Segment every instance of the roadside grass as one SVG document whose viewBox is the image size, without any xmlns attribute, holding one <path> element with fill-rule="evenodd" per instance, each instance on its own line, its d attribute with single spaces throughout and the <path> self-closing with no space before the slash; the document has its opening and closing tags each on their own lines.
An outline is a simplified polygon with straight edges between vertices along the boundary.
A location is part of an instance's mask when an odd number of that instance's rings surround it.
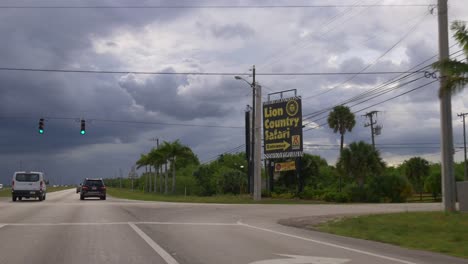
<svg viewBox="0 0 468 264">
<path fill-rule="evenodd" d="M 334 234 L 393 244 L 408 248 L 425 250 L 437 252 L 459 257 L 468 258 L 468 213 L 423 212 L 407 212 L 402 213 L 371 215 L 345 218 L 338 220 L 334 220 L 320 224 L 314 228 L 318 230 Z"/>
<path fill-rule="evenodd" d="M 7 187 L 5 187 L 1 189 L 0 192 L 0 197 L 10 197 L 11 195 L 11 188 Z"/>
<path fill-rule="evenodd" d="M 116 198 L 135 200 L 151 201 L 172 202 L 199 203 L 210 203 L 233 204 L 322 204 L 326 202 L 312 200 L 290 199 L 268 198 L 262 198 L 260 202 L 253 201 L 249 195 L 227 195 L 207 196 L 208 197 L 199 196 L 165 195 L 150 193 L 146 193 L 139 190 L 133 190 L 114 188 L 107 188 L 107 194 Z"/>
<path fill-rule="evenodd" d="M 70 189 L 73 187 L 65 187 L 61 186 L 57 187 L 49 187 L 48 185 L 47 189 L 47 193 L 64 190 Z M 9 187 L 7 187 L 0 190 L 0 197 L 11 197 L 11 188 Z"/>
</svg>

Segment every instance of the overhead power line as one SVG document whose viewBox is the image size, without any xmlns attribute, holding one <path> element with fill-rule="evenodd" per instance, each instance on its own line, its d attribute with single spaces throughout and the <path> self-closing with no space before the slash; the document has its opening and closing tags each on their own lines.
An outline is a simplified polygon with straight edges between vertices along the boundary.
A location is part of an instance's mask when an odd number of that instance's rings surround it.
<svg viewBox="0 0 468 264">
<path fill-rule="evenodd" d="M 380 104 L 382 104 L 391 100 L 395 99 L 411 92 L 413 92 L 422 88 L 426 87 L 431 84 L 439 81 L 437 80 L 435 80 L 428 83 L 424 84 L 405 92 L 389 98 L 379 102 L 363 108 L 353 112 L 355 114 L 370 108 Z M 328 124 L 327 122 L 324 123 L 311 128 L 304 130 L 304 132 L 319 128 L 320 127 L 322 127 Z"/>
<path fill-rule="evenodd" d="M 221 155 L 232 154 L 238 153 L 243 151 L 245 146 L 245 144 L 242 144 L 240 145 L 222 153 L 211 157 L 201 164 L 207 164 L 218 159 Z"/>
<path fill-rule="evenodd" d="M 375 98 L 383 95 L 389 92 L 396 90 L 415 81 L 423 78 L 423 77 L 410 81 L 403 83 L 399 83 L 415 74 L 412 73 L 404 75 L 404 74 L 390 79 L 381 84 L 376 87 L 359 94 L 332 106 L 319 110 L 313 112 L 308 114 L 304 114 L 304 120 L 310 119 L 324 114 L 332 110 L 335 106 L 339 105 L 343 105 L 362 100 L 370 97 Z M 409 71 L 414 70 L 414 72 L 425 72 L 431 68 L 432 63 L 422 67 L 418 68 L 423 64 L 435 58 L 436 58 L 437 54 L 430 58 L 423 61 L 412 67 Z M 452 56 L 458 53 L 462 52 L 462 49 L 451 54 Z M 462 54 L 458 54 L 455 58 L 464 55 Z M 391 87 L 389 86 L 394 84 L 398 85 Z M 353 105 L 354 106 L 363 103 L 363 102 Z M 318 120 L 323 119 L 322 117 Z"/>
<path fill-rule="evenodd" d="M 0 67 L 0 71 L 14 71 L 37 72 L 64 73 L 72 73 L 95 74 L 124 74 L 147 75 L 203 75 L 224 76 L 228 76 L 249 75 L 245 73 L 235 72 L 175 72 L 153 71 L 134 71 L 128 70 L 124 71 L 102 70 L 92 70 L 58 69 L 32 68 L 10 67 Z M 312 76 L 335 75 L 353 75 L 357 74 L 364 75 L 375 75 L 394 74 L 415 73 L 419 72 L 395 71 L 375 71 L 373 72 L 286 72 L 282 73 L 280 72 L 258 73 L 255 75 L 270 76 Z"/>
<path fill-rule="evenodd" d="M 274 9 L 297 8 L 329 8 L 352 7 L 364 7 L 368 8 L 389 7 L 428 7 L 433 5 L 427 4 L 359 4 L 357 5 L 343 4 L 337 5 L 0 5 L 0 9 Z"/>
<path fill-rule="evenodd" d="M 242 129 L 245 128 L 242 126 L 232 126 L 212 125 L 204 124 L 182 123 L 173 123 L 159 122 L 145 121 L 123 120 L 110 119 L 88 118 L 82 118 L 88 121 L 95 122 L 123 123 L 128 124 L 134 124 L 155 125 L 174 126 L 193 127 L 216 128 Z M 35 116 L 36 117 L 30 116 L 0 116 L 0 119 L 39 119 L 39 117 Z M 54 117 L 40 116 L 47 120 L 81 120 L 81 118 L 73 117 Z"/>
<path fill-rule="evenodd" d="M 389 53 L 396 47 L 417 28 L 424 20 L 429 14 L 430 13 L 427 13 L 411 27 L 410 27 L 408 31 L 386 50 L 379 56 L 373 61 L 360 70 L 360 71 L 344 81 L 344 82 L 329 89 L 311 96 L 305 97 L 304 100 L 307 99 L 317 97 L 323 95 L 332 91 L 342 86 L 351 81 L 364 72 L 373 66 L 384 57 Z"/>
</svg>

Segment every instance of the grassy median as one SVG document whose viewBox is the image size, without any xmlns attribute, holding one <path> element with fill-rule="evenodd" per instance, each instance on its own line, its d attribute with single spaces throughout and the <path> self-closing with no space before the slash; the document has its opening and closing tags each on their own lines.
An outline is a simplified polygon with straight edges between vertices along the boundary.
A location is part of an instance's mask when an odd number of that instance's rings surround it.
<svg viewBox="0 0 468 264">
<path fill-rule="evenodd" d="M 468 213 L 421 212 L 412 212 L 410 213 L 401 213 L 363 216 L 345 218 L 320 224 L 316 229 L 334 234 L 388 243 L 414 249 L 419 249 L 443 253 L 459 257 L 468 258 Z"/>
<path fill-rule="evenodd" d="M 74 187 L 66 187 L 61 186 L 57 187 L 47 187 L 47 193 L 58 191 L 65 190 L 73 188 Z M 0 190 L 0 197 L 11 197 L 11 188 L 7 187 Z"/>
<path fill-rule="evenodd" d="M 251 204 L 255 203 L 266 204 L 316 204 L 324 202 L 311 200 L 289 199 L 263 198 L 258 202 L 253 201 L 249 195 L 221 195 L 204 197 L 200 196 L 168 195 L 164 195 L 152 193 L 146 193 L 141 191 L 115 188 L 108 188 L 106 193 L 112 196 L 118 198 L 136 200 L 152 201 L 173 202 L 200 203 L 210 203 L 233 204 Z"/>
</svg>

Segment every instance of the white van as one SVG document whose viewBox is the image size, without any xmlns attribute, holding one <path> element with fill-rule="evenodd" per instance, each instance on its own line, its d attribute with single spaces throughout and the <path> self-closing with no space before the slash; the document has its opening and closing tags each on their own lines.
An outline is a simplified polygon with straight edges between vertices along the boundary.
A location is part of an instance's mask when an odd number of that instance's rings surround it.
<svg viewBox="0 0 468 264">
<path fill-rule="evenodd" d="M 22 198 L 37 198 L 41 201 L 46 199 L 46 182 L 44 178 L 44 173 L 40 172 L 36 172 L 30 171 L 31 172 L 22 171 L 18 171 L 20 172 L 15 172 L 13 177 L 12 184 L 12 199 L 14 203 L 17 199 L 22 200 Z"/>
</svg>

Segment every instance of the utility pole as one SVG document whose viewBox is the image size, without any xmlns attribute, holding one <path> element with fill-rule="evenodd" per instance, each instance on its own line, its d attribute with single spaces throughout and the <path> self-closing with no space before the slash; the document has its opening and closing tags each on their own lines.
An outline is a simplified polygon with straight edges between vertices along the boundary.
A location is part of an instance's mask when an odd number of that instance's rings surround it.
<svg viewBox="0 0 468 264">
<path fill-rule="evenodd" d="M 252 106 L 253 106 L 252 117 L 252 138 L 251 142 L 253 177 L 253 200 L 261 200 L 261 135 L 261 111 L 262 105 L 261 90 L 261 86 L 256 84 L 255 65 L 253 65 L 252 70 L 252 75 L 253 79 L 252 84 L 240 76 L 233 76 L 237 80 L 242 80 L 248 83 L 251 87 L 253 91 Z"/>
<path fill-rule="evenodd" d="M 451 94 L 444 89 L 447 83 L 446 76 L 447 73 L 442 69 L 440 73 L 440 101 L 441 123 L 441 151 L 442 189 L 443 205 L 445 211 L 456 211 L 455 200 L 455 183 L 453 169 L 453 153 L 454 155 L 453 140 L 452 115 L 451 110 Z M 438 22 L 439 44 L 439 61 L 443 61 L 449 59 L 448 32 L 448 23 L 447 0 L 438 0 Z"/>
<path fill-rule="evenodd" d="M 465 181 L 468 181 L 468 176 L 467 159 L 466 142 L 466 138 L 465 121 L 465 116 L 468 115 L 468 113 L 461 113 L 457 115 L 463 118 L 463 133 L 464 151 L 464 177 Z"/>
<path fill-rule="evenodd" d="M 256 122 L 256 72 L 255 65 L 253 65 L 252 70 L 252 74 L 253 80 L 251 85 L 253 93 L 252 96 L 252 110 L 251 141 L 251 171 L 252 179 L 251 192 L 253 195 L 255 201 L 255 197 L 256 183 L 255 184 L 256 158 L 255 152 L 256 136 L 255 132 Z"/>
<path fill-rule="evenodd" d="M 256 97 L 255 120 L 255 139 L 254 160 L 254 200 L 261 200 L 261 142 L 261 115 L 262 95 L 261 86 L 255 83 L 254 89 Z"/>
<path fill-rule="evenodd" d="M 362 116 L 369 118 L 370 122 L 364 125 L 364 127 L 371 127 L 371 131 L 372 145 L 375 151 L 375 141 L 374 137 L 375 133 L 374 126 L 377 122 L 374 119 L 373 121 L 373 116 L 376 115 L 377 115 L 378 111 L 373 111 L 366 113 L 366 114 Z"/>
<path fill-rule="evenodd" d="M 246 109 L 245 116 L 245 127 L 246 153 L 246 157 L 248 162 L 247 171 L 247 190 L 249 194 L 253 194 L 253 172 L 252 159 L 253 159 L 251 143 L 252 141 L 252 125 L 251 125 L 253 122 L 251 116 L 252 118 L 252 114 L 253 110 L 252 109 L 248 104 Z"/>
</svg>

